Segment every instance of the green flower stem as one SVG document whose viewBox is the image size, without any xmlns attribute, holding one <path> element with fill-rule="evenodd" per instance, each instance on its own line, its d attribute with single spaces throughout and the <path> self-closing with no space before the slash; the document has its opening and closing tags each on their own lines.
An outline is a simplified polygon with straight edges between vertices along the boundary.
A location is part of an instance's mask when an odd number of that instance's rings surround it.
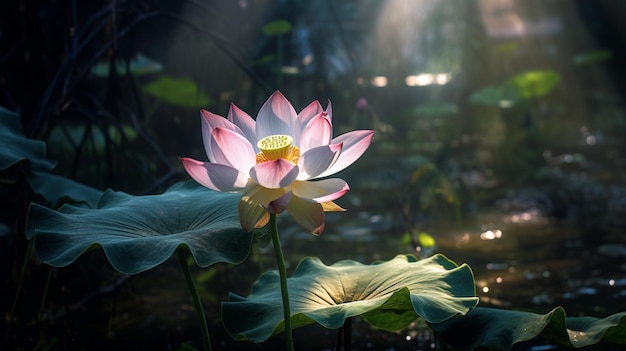
<svg viewBox="0 0 626 351">
<path fill-rule="evenodd" d="M 45 306 L 47 300 L 47 296 L 49 291 L 49 287 L 53 276 L 53 272 L 54 268 L 50 265 L 46 282 L 44 288 L 40 306 L 38 314 L 38 319 L 39 317 L 40 319 L 43 314 Z"/>
<path fill-rule="evenodd" d="M 289 351 L 293 351 L 294 347 L 290 314 L 290 305 L 288 293 L 287 278 L 286 274 L 285 261 L 279 239 L 276 218 L 276 214 L 270 214 L 269 230 L 270 232 L 279 270 L 281 291 L 283 304 L 285 333 L 286 335 L 287 348 Z"/>
<path fill-rule="evenodd" d="M 205 316 L 204 311 L 200 297 L 193 278 L 191 272 L 190 268 L 187 262 L 187 255 L 184 247 L 180 246 L 177 249 L 178 257 L 186 280 L 191 294 L 192 296 L 199 321 L 201 329 L 201 332 L 204 348 L 207 351 L 211 351 L 211 346 L 207 322 Z"/>
<path fill-rule="evenodd" d="M 346 351 L 350 351 L 351 349 L 351 334 L 352 326 L 351 328 L 352 322 L 352 317 L 348 317 L 350 318 L 346 318 L 346 319 L 343 326 L 343 350 Z"/>
<path fill-rule="evenodd" d="M 335 349 L 337 351 L 343 350 L 344 351 L 351 351 L 351 325 L 353 316 L 345 319 L 344 324 L 338 329 L 337 334 Z"/>
</svg>

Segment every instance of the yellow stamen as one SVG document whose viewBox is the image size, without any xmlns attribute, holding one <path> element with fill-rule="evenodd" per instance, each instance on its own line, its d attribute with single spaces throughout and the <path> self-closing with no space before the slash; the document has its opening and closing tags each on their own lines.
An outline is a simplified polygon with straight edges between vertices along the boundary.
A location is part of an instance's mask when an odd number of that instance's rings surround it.
<svg viewBox="0 0 626 351">
<path fill-rule="evenodd" d="M 264 162 L 280 159 L 285 159 L 295 164 L 297 164 L 300 155 L 299 148 L 292 146 L 293 138 L 287 135 L 271 135 L 266 137 L 265 137 L 258 141 L 257 146 L 261 151 L 260 153 L 256 155 L 256 163 L 258 164 Z"/>
</svg>

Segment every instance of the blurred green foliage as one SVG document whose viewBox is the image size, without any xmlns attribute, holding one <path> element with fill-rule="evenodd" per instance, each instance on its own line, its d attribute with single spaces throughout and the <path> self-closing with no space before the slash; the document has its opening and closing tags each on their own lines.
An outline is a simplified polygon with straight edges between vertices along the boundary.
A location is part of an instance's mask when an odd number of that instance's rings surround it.
<svg viewBox="0 0 626 351">
<path fill-rule="evenodd" d="M 288 33 L 292 30 L 292 26 L 290 22 L 285 20 L 276 20 L 263 25 L 262 32 L 266 35 L 271 36 L 280 35 Z"/>
<path fill-rule="evenodd" d="M 214 103 L 211 97 L 202 92 L 194 81 L 188 78 L 179 78 L 163 75 L 157 79 L 148 83 L 143 86 L 143 91 L 147 94 L 153 97 L 173 105 L 191 109 L 197 109 L 210 107 Z"/>
</svg>

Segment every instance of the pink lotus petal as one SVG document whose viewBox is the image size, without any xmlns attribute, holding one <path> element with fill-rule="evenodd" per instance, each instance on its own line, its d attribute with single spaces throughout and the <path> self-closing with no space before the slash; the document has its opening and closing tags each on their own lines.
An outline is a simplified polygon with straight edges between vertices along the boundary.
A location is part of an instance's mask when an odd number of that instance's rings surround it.
<svg viewBox="0 0 626 351">
<path fill-rule="evenodd" d="M 318 236 L 324 229 L 324 211 L 337 211 L 344 210 L 332 201 L 344 195 L 349 189 L 346 182 L 337 178 L 311 182 L 307 180 L 328 176 L 345 168 L 357 160 L 371 144 L 373 131 L 354 131 L 332 139 L 332 106 L 330 100 L 325 111 L 318 101 L 314 101 L 297 115 L 291 103 L 277 90 L 268 99 L 261 108 L 255 120 L 232 103 L 227 119 L 205 110 L 201 110 L 203 141 L 210 164 L 188 158 L 181 159 L 185 168 L 192 178 L 208 188 L 219 191 L 238 191 L 243 193 L 239 206 L 240 221 L 243 228 L 248 230 L 268 224 L 270 213 L 277 214 L 287 210 L 299 224 Z M 297 166 L 283 158 L 257 164 L 256 155 L 259 151 L 256 144 L 259 139 L 275 134 L 285 134 L 294 138 L 294 145 L 301 149 Z"/>
<path fill-rule="evenodd" d="M 256 148 L 256 143 L 257 141 L 255 129 L 256 127 L 256 123 L 253 118 L 248 115 L 247 113 L 240 109 L 235 105 L 231 103 L 228 115 L 228 120 L 233 123 L 240 128 L 243 134 L 250 142 L 255 149 L 255 152 L 259 152 Z"/>
<path fill-rule="evenodd" d="M 296 145 L 300 146 L 299 145 L 299 141 L 303 132 L 310 121 L 315 117 L 321 113 L 323 117 L 327 119 L 331 126 L 331 139 L 332 137 L 332 118 L 330 114 L 332 110 L 331 105 L 329 99 L 329 104 L 325 112 L 318 100 L 312 102 L 299 113 L 296 120 L 295 131 L 295 135 Z"/>
<path fill-rule="evenodd" d="M 212 129 L 218 127 L 232 130 L 238 132 L 243 135 L 242 130 L 236 125 L 232 122 L 222 116 L 213 113 L 203 109 L 200 111 L 201 117 L 202 126 L 208 129 Z"/>
<path fill-rule="evenodd" d="M 332 105 L 330 100 L 329 98 L 328 102 L 326 110 L 325 109 L 326 114 L 326 118 L 332 123 Z"/>
<path fill-rule="evenodd" d="M 212 153 L 210 149 L 210 135 L 214 128 L 219 127 L 231 130 L 240 134 L 244 135 L 241 129 L 236 125 L 229 121 L 223 117 L 203 109 L 200 111 L 201 117 L 201 125 L 203 140 L 205 151 L 210 160 L 212 161 L 210 157 Z"/>
<path fill-rule="evenodd" d="M 297 118 L 298 120 L 304 122 L 303 124 L 307 125 L 306 124 L 311 118 L 324 111 L 319 101 L 315 100 L 308 105 L 299 113 L 298 112 Z"/>
<path fill-rule="evenodd" d="M 306 201 L 293 195 L 287 209 L 288 212 L 298 224 L 315 235 L 319 235 L 323 232 L 325 225 L 325 220 L 323 208 L 319 203 Z"/>
<path fill-rule="evenodd" d="M 325 202 L 332 201 L 342 196 L 350 189 L 348 185 L 344 180 L 337 178 L 328 179 L 312 182 L 314 181 L 300 181 L 294 182 L 291 187 L 294 195 L 300 198 L 313 201 L 320 203 Z"/>
<path fill-rule="evenodd" d="M 243 136 L 228 129 L 218 127 L 213 129 L 210 141 L 212 155 L 208 155 L 212 162 L 231 166 L 236 169 L 245 174 L 249 172 L 250 168 L 256 164 L 256 155 L 249 141 Z"/>
<path fill-rule="evenodd" d="M 250 171 L 250 177 L 258 184 L 266 188 L 275 189 L 289 186 L 297 177 L 299 173 L 299 168 L 292 163 L 283 159 L 277 159 L 277 160 L 265 162 L 255 165 Z"/>
<path fill-rule="evenodd" d="M 331 144 L 343 143 L 342 151 L 338 159 L 328 170 L 317 176 L 318 178 L 328 176 L 338 172 L 344 169 L 353 163 L 366 151 L 370 144 L 374 135 L 374 131 L 370 130 L 358 130 L 346 133 L 332 140 Z"/>
<path fill-rule="evenodd" d="M 321 146 L 310 149 L 299 157 L 298 166 L 300 170 L 297 180 L 304 180 L 313 179 L 326 170 L 335 163 L 340 156 L 343 144 L 336 144 L 332 145 Z"/>
<path fill-rule="evenodd" d="M 181 158 L 184 167 L 189 175 L 200 184 L 210 189 L 222 192 L 229 192 L 240 191 L 249 186 L 248 181 L 248 176 L 229 166 L 225 165 L 198 161 L 190 158 Z"/>
<path fill-rule="evenodd" d="M 270 135 L 282 134 L 294 137 L 294 128 L 297 115 L 291 103 L 278 91 L 275 91 L 261 108 L 257 116 L 256 123 L 256 136 L 260 141 L 260 139 Z"/>
<path fill-rule="evenodd" d="M 306 152 L 312 148 L 329 144 L 332 137 L 332 126 L 329 120 L 324 117 L 325 112 L 322 112 L 312 118 L 311 118 L 303 130 L 297 141 L 297 145 L 300 149 L 301 154 Z"/>
</svg>

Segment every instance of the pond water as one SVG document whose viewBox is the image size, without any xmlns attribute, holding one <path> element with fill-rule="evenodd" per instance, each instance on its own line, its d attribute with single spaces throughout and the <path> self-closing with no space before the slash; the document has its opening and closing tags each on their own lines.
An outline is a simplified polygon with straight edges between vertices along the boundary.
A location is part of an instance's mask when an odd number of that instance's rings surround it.
<svg viewBox="0 0 626 351">
<path fill-rule="evenodd" d="M 279 88 L 298 111 L 317 98 L 325 108 L 332 101 L 334 136 L 355 129 L 374 129 L 376 134 L 371 147 L 355 164 L 338 174 L 352 189 L 336 202 L 348 211 L 327 214 L 325 231 L 319 238 L 303 231 L 287 214 L 278 218 L 289 273 L 303 257 L 318 256 L 326 265 L 345 259 L 368 263 L 408 253 L 423 258 L 440 252 L 458 264 L 466 263 L 473 269 L 480 306 L 546 313 L 561 305 L 569 316 L 605 316 L 626 310 L 626 92 L 624 2 L 545 1 L 531 4 L 506 0 L 274 1 L 216 1 L 144 1 L 83 4 L 45 1 L 39 6 L 15 6 L 1 14 L 13 28 L 36 28 L 28 31 L 0 30 L 0 46 L 6 37 L 13 45 L 0 58 L 0 106 L 19 112 L 26 137 L 46 142 L 46 157 L 57 162 L 54 173 L 98 189 L 110 188 L 138 195 L 159 193 L 174 183 L 189 179 L 178 157 L 206 159 L 197 111 L 203 108 L 226 117 L 231 101 L 253 117 L 270 94 Z M 46 201 L 2 172 L 2 203 L 7 209 L 0 219 L 9 234 L 0 236 L 5 301 L 2 306 L 6 320 L 15 306 L 15 349 L 141 349 L 186 350 L 201 344 L 193 304 L 175 258 L 152 270 L 131 277 L 115 273 L 100 250 L 89 252 L 68 267 L 51 269 L 33 259 L 21 273 L 27 245 L 23 230 L 29 203 Z M 282 349 L 282 335 L 260 345 L 236 342 L 225 333 L 220 321 L 220 302 L 227 300 L 229 291 L 245 296 L 263 270 L 276 267 L 271 246 L 260 246 L 240 265 L 217 264 L 206 269 L 193 268 L 202 293 L 216 350 L 257 350 Z M 362 320 L 354 320 L 354 350 L 417 350 L 442 349 L 435 335 L 418 323 L 399 333 L 372 331 Z M 310 326 L 294 331 L 299 350 L 329 350 L 334 347 L 336 332 Z M 539 340 L 516 346 L 518 350 L 559 350 L 555 345 Z M 12 305 L 21 276 L 25 278 L 16 306 Z"/>
</svg>

